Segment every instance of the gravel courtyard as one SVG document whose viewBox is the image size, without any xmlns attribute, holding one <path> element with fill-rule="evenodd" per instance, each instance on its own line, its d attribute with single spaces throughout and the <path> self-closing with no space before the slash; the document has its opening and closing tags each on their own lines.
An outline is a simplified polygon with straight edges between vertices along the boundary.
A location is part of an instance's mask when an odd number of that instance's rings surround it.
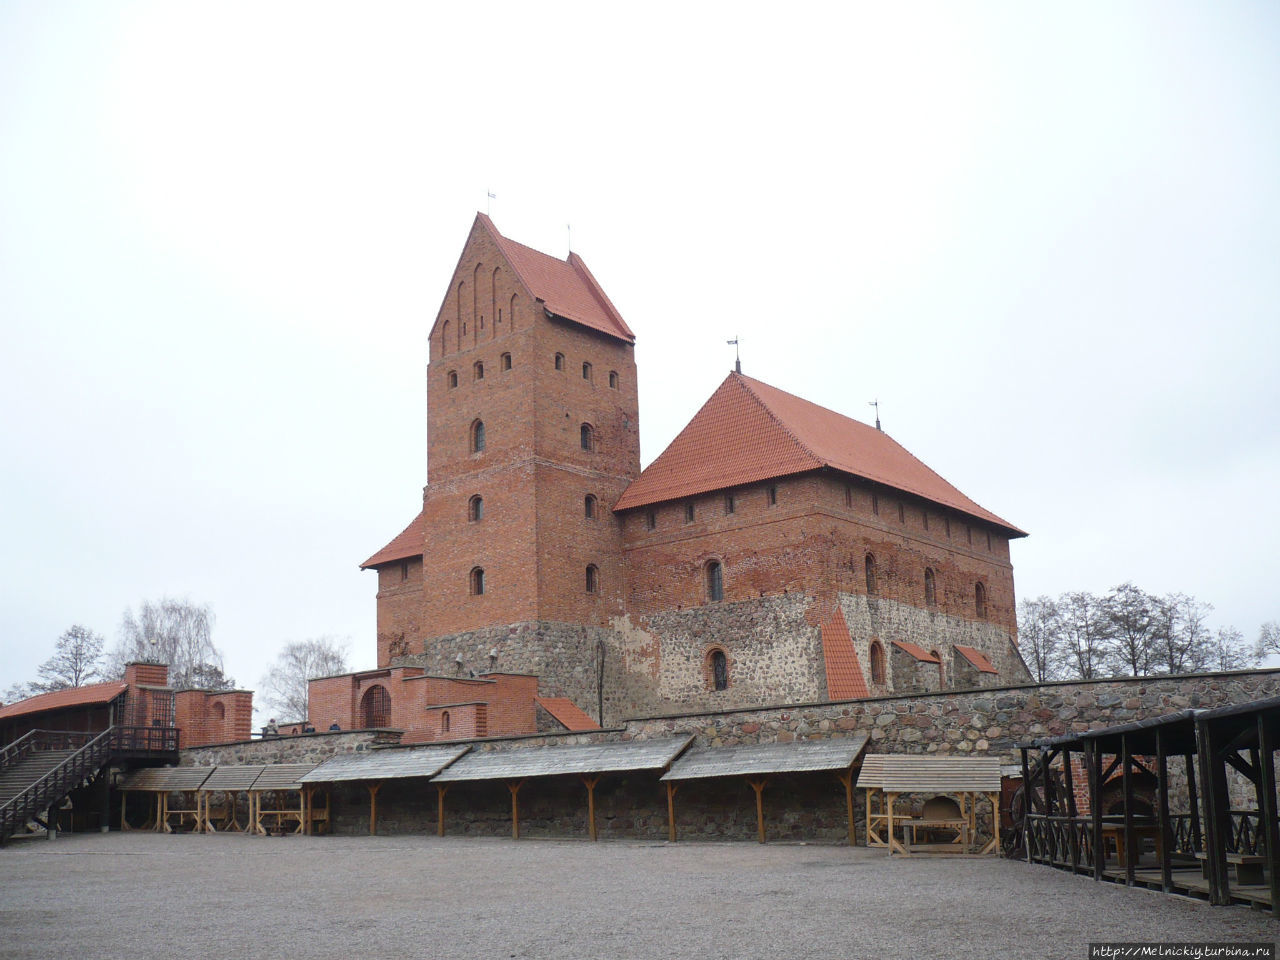
<svg viewBox="0 0 1280 960">
<path fill-rule="evenodd" d="M 832 846 L 734 843 L 604 843 L 420 837 L 265 838 L 111 833 L 22 841 L 0 850 L 0 958 L 289 958 L 690 958 L 1084 958 L 1089 940 L 1275 941 L 1278 925 L 1268 915 L 1237 907 L 1223 908 L 1070 876 L 1047 868 L 993 859 L 888 859 L 882 851 Z"/>
</svg>

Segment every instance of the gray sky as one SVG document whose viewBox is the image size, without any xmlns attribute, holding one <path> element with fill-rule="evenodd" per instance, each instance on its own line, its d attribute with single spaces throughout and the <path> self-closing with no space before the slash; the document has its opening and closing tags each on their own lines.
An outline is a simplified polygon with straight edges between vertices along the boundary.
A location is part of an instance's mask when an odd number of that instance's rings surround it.
<svg viewBox="0 0 1280 960">
<path fill-rule="evenodd" d="M 1019 596 L 1106 589 L 1129 578 L 1152 592 L 1193 592 L 1252 640 L 1261 621 L 1280 617 L 1273 550 L 1280 524 L 1276 303 L 1280 302 L 1280 7 L 1268 2 L 699 4 L 471 4 L 93 3 L 9 0 L 0 6 L 0 499 L 0 688 L 31 677 L 65 627 L 80 622 L 114 639 L 125 607 L 168 594 L 212 604 L 229 672 L 252 688 L 284 642 L 325 634 L 349 637 L 355 667 L 374 665 L 374 576 L 356 567 L 415 516 L 425 478 L 425 339 L 475 212 L 494 191 L 492 217 L 506 236 L 563 257 L 567 233 L 638 336 L 643 462 L 652 460 L 724 378 L 739 334 L 746 373 L 862 420 L 878 397 L 886 430 L 978 502 L 1033 534 L 1012 550 Z"/>
</svg>

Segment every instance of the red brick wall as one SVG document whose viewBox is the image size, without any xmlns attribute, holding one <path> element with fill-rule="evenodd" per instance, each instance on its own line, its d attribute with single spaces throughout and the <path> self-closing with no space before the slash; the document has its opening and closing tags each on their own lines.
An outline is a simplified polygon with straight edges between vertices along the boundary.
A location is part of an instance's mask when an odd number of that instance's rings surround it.
<svg viewBox="0 0 1280 960">
<path fill-rule="evenodd" d="M 126 665 L 125 670 L 124 681 L 131 686 L 140 685 L 163 687 L 168 684 L 168 666 L 163 664 L 134 662 Z"/>
<path fill-rule="evenodd" d="M 420 627 L 423 595 L 423 564 L 421 556 L 396 561 L 378 568 L 377 619 L 377 665 L 381 668 L 389 666 L 392 658 L 421 648 L 422 632 Z"/>
<path fill-rule="evenodd" d="M 174 709 L 176 725 L 179 729 L 179 743 L 182 748 L 246 740 L 251 736 L 252 710 L 252 691 L 219 691 L 185 690 L 174 693 Z"/>
</svg>

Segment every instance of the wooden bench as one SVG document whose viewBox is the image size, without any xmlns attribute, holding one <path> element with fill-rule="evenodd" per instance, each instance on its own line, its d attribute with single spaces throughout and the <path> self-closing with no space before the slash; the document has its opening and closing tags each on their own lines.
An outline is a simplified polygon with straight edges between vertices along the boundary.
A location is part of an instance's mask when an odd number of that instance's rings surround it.
<svg viewBox="0 0 1280 960">
<path fill-rule="evenodd" d="M 1264 866 L 1268 859 L 1264 856 L 1244 854 L 1228 852 L 1225 856 L 1227 863 L 1235 867 L 1237 885 L 1262 885 L 1266 882 L 1264 876 Z M 1201 862 L 1202 874 L 1205 878 L 1209 878 L 1210 866 L 1205 852 L 1197 852 L 1195 856 Z"/>
</svg>

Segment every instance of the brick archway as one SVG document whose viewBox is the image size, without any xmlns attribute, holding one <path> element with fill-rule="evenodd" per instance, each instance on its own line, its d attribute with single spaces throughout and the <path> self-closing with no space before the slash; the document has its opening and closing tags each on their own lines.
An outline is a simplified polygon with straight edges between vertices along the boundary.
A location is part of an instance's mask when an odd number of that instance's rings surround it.
<svg viewBox="0 0 1280 960">
<path fill-rule="evenodd" d="M 385 687 L 379 684 L 375 684 L 367 689 L 362 697 L 360 711 L 362 728 L 366 729 L 387 727 L 391 726 L 391 698 Z"/>
</svg>

